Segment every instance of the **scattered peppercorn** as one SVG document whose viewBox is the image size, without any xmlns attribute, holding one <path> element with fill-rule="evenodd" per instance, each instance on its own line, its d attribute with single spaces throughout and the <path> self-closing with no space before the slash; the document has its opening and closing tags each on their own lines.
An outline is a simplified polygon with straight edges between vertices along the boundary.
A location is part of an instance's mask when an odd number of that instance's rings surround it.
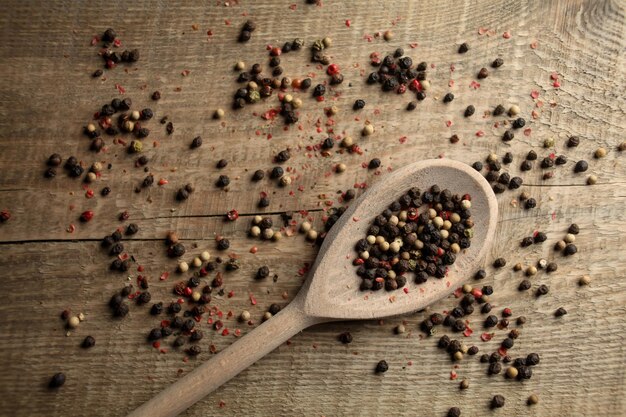
<svg viewBox="0 0 626 417">
<path fill-rule="evenodd" d="M 560 307 L 554 313 L 556 317 L 560 317 L 567 314 L 566 308 Z"/>
<path fill-rule="evenodd" d="M 385 373 L 388 369 L 388 365 L 386 361 L 384 360 L 382 360 L 377 363 L 375 370 L 376 373 Z"/>
<path fill-rule="evenodd" d="M 447 417 L 460 417 L 461 415 L 461 410 L 457 407 L 453 407 L 448 410 Z M 465 379 L 464 381 L 466 381 Z M 464 389 L 463 387 L 462 389 Z"/>
<path fill-rule="evenodd" d="M 541 296 L 546 295 L 549 291 L 549 287 L 543 284 L 538 287 L 537 292 L 536 291 L 537 296 Z"/>
<path fill-rule="evenodd" d="M 339 337 L 340 342 L 344 344 L 348 344 L 352 342 L 353 338 L 350 332 L 344 332 L 340 334 Z"/>
<path fill-rule="evenodd" d="M 499 58 L 497 58 L 491 63 L 492 68 L 498 68 L 502 66 L 504 64 L 503 59 Z"/>
<path fill-rule="evenodd" d="M 579 137 L 575 136 L 570 136 L 572 137 L 569 137 L 567 142 L 567 146 L 571 148 L 572 147 L 576 147 L 580 144 L 580 140 Z"/>
<path fill-rule="evenodd" d="M 66 377 L 64 373 L 57 373 L 53 375 L 48 384 L 49 388 L 58 388 L 64 385 L 65 381 L 66 381 Z"/>
<path fill-rule="evenodd" d="M 587 171 L 588 167 L 588 163 L 584 160 L 580 160 L 575 164 L 574 171 L 576 173 L 578 173 Z"/>
<path fill-rule="evenodd" d="M 494 408 L 500 408 L 504 407 L 505 403 L 505 398 L 501 395 L 495 395 L 492 399 L 491 403 L 491 407 Z"/>
<path fill-rule="evenodd" d="M 506 264 L 506 260 L 503 258 L 498 258 L 494 261 L 493 266 L 497 268 L 501 268 L 505 266 Z"/>
<path fill-rule="evenodd" d="M 464 42 L 459 47 L 458 52 L 459 54 L 463 54 L 467 52 L 469 50 L 469 46 L 468 44 Z"/>
</svg>

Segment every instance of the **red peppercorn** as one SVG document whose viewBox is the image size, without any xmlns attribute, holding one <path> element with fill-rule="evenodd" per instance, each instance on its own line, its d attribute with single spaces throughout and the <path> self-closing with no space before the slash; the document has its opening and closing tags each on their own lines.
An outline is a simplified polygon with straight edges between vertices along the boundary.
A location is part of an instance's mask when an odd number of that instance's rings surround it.
<svg viewBox="0 0 626 417">
<path fill-rule="evenodd" d="M 340 72 L 338 65 L 334 64 L 330 64 L 327 69 L 327 74 L 330 76 L 337 74 Z"/>
<path fill-rule="evenodd" d="M 483 295 L 482 291 L 480 289 L 476 288 L 475 288 L 473 289 L 472 290 L 472 295 L 477 299 L 481 298 Z"/>
<path fill-rule="evenodd" d="M 503 317 L 510 317 L 512 314 L 512 310 L 509 308 L 504 308 L 502 312 Z"/>
<path fill-rule="evenodd" d="M 94 215 L 93 211 L 89 210 L 84 212 L 83 212 L 80 217 L 80 220 L 83 222 L 88 222 L 92 219 Z"/>
<path fill-rule="evenodd" d="M 273 47 L 270 52 L 270 55 L 273 56 L 280 56 L 282 52 L 281 48 L 277 47 Z"/>
<path fill-rule="evenodd" d="M 8 221 L 11 217 L 11 213 L 7 210 L 4 210 L 0 212 L 0 222 L 4 222 Z"/>
<path fill-rule="evenodd" d="M 227 213 L 227 216 L 228 220 L 233 221 L 237 220 L 239 218 L 239 214 L 237 210 L 235 208 Z"/>
</svg>

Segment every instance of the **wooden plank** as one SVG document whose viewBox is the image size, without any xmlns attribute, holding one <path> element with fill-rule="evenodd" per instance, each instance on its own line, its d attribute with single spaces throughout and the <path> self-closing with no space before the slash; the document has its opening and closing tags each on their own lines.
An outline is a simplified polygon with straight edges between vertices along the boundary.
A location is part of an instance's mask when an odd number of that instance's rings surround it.
<svg viewBox="0 0 626 417">
<path fill-rule="evenodd" d="M 228 235 L 243 267 L 224 279 L 233 297 L 214 297 L 213 303 L 226 311 L 250 310 L 256 321 L 271 303 L 287 304 L 303 281 L 298 271 L 315 257 L 316 248 L 298 234 L 273 243 L 247 238 L 251 216 L 266 211 L 279 223 L 279 213 L 305 211 L 318 229 L 328 201 L 340 206 L 339 193 L 359 183 L 383 181 L 388 170 L 416 160 L 443 156 L 471 163 L 493 153 L 513 152 L 516 161 L 505 169 L 524 178 L 524 189 L 539 201 L 537 209 L 527 211 L 511 205 L 518 192 L 502 193 L 497 241 L 487 263 L 499 256 L 528 266 L 543 257 L 560 264 L 554 276 L 538 273 L 532 284 L 548 283 L 552 292 L 541 300 L 516 290 L 521 273 L 488 270 L 497 311 L 506 306 L 530 318 L 514 348 L 515 355 L 538 351 L 542 359 L 531 381 L 519 383 L 489 376 L 475 357 L 456 368 L 417 327 L 427 312 L 379 323 L 339 323 L 317 326 L 301 334 L 188 411 L 185 416 L 286 415 L 444 415 L 449 406 L 460 406 L 464 415 L 486 415 L 490 397 L 498 392 L 507 398 L 506 415 L 620 415 L 626 414 L 623 347 L 626 263 L 624 165 L 617 147 L 625 139 L 624 7 L 619 1 L 487 2 L 411 2 L 324 2 L 323 7 L 270 0 L 199 3 L 109 2 L 105 8 L 71 2 L 19 2 L 10 0 L 0 13 L 0 210 L 9 209 L 13 217 L 0 227 L 1 293 L 8 295 L 0 310 L 0 365 L 0 409 L 13 410 L 12 415 L 123 415 L 209 356 L 210 343 L 222 350 L 233 341 L 208 329 L 200 357 L 183 363 L 181 353 L 159 354 L 145 342 L 145 334 L 160 321 L 138 307 L 123 321 L 112 320 L 106 304 L 112 293 L 128 282 L 127 276 L 108 272 L 109 258 L 97 242 L 122 224 L 116 217 L 127 209 L 141 231 L 126 243 L 128 251 L 145 267 L 155 300 L 171 300 L 176 260 L 167 259 L 162 239 L 168 230 L 177 230 L 189 250 L 186 259 L 206 248 L 216 257 L 214 235 Z M 280 120 L 270 123 L 259 116 L 277 104 L 276 97 L 238 112 L 229 109 L 236 76 L 231 67 L 238 61 L 267 64 L 266 44 L 280 45 L 298 36 L 310 42 L 327 35 L 334 39 L 329 53 L 347 79 L 319 104 L 308 93 L 292 92 L 304 102 L 298 126 L 285 131 Z M 146 173 L 134 166 L 134 158 L 108 138 L 109 151 L 94 155 L 80 129 L 101 105 L 119 95 L 114 84 L 121 84 L 138 108 L 150 106 L 156 113 L 146 145 L 150 172 L 170 184 L 134 193 Z M 411 97 L 385 93 L 365 84 L 371 52 L 390 53 L 399 46 L 417 62 L 428 61 L 432 90 L 411 114 L 404 110 Z M 42 179 L 46 158 L 54 152 L 78 157 L 86 167 L 97 161 L 112 165 L 92 187 L 96 193 L 107 184 L 113 191 L 108 198 L 85 199 L 83 185 L 60 174 L 53 180 Z M 89 77 L 101 62 L 89 39 L 110 26 L 116 28 L 126 48 L 138 47 L 143 55 L 135 68 L 106 71 L 106 81 Z M 505 143 L 499 140 L 504 128 L 482 113 L 498 104 L 518 104 L 532 132 Z M 256 185 L 248 181 L 253 170 L 273 168 L 273 155 L 286 148 L 291 148 L 292 186 L 280 187 L 268 179 Z M 542 157 L 552 152 L 567 155 L 569 162 L 544 182 L 540 168 L 522 174 L 518 166 L 531 147 Z M 351 135 L 363 150 L 362 155 L 333 152 L 327 157 L 308 149 L 327 137 L 329 127 L 335 136 Z M 316 73 L 315 83 L 327 77 L 309 61 L 309 50 L 282 55 L 284 73 L 293 77 Z M 565 259 L 550 249 L 573 221 L 581 226 L 577 255 Z M 84 312 L 88 319 L 68 338 L 58 315 L 65 308 Z M 474 90 L 469 87 L 478 70 L 500 56 L 506 61 Z M 249 44 L 235 43 L 241 25 L 248 16 L 259 24 Z M 45 389 L 46 380 L 59 369 L 69 375 L 67 385 L 56 394 Z M 519 241 L 537 229 L 549 233 L 547 244 L 519 249 Z M 254 282 L 254 270 L 265 263 L 279 276 L 277 282 Z M 190 181 L 197 190 L 184 204 L 174 201 L 175 190 Z M 229 192 L 219 191 L 213 183 L 223 172 L 233 179 Z M 486 344 L 477 340 L 478 331 L 471 338 L 484 352 L 497 346 L 504 332 Z M 90 352 L 77 347 L 87 333 L 96 337 L 97 345 Z M 377 361 L 385 358 L 391 369 L 382 377 L 371 374 Z M 589 172 L 572 175 L 573 164 L 582 158 L 590 162 Z M 361 167 L 375 156 L 384 162 L 379 174 Z M 170 138 L 158 120 L 166 114 L 177 126 Z M 355 336 L 353 344 L 342 346 L 335 337 L 347 329 Z M 236 222 L 223 222 L 223 214 L 234 207 L 244 215 Z M 260 191 L 269 193 L 272 204 L 264 210 L 256 206 Z M 86 209 L 95 210 L 95 221 L 82 225 L 77 218 Z M 431 307 L 431 311 L 450 310 L 456 303 L 451 297 Z M 340 110 L 330 126 L 323 109 L 332 104 Z M 530 409 L 523 402 L 532 391 L 539 395 L 541 403 Z M 570 150 L 564 146 L 569 135 L 580 135 L 581 145 Z M 375 125 L 375 135 L 359 136 L 366 119 Z M 204 146 L 192 152 L 188 145 L 197 134 L 204 138 Z M 581 289 L 576 282 L 584 273 L 592 276 L 592 285 Z M 408 333 L 394 336 L 392 329 L 404 319 Z M 593 153 L 600 145 L 609 151 L 605 159 L 593 159 Z M 476 114 L 468 120 L 461 115 L 468 104 L 476 106 Z M 212 113 L 219 106 L 227 111 L 223 121 L 213 120 Z M 457 381 L 469 377 L 471 388 L 460 393 Z M 368 103 L 359 113 L 351 109 L 357 97 Z M 555 320 L 552 312 L 562 305 L 570 314 Z M 388 30 L 395 34 L 389 43 L 374 34 Z M 456 100 L 444 106 L 440 98 L 451 90 Z M 596 187 L 583 185 L 591 173 L 599 176 Z M 455 53 L 463 40 L 472 47 L 465 55 Z M 164 98 L 156 104 L 148 97 L 157 88 Z M 555 137 L 555 148 L 542 149 L 543 140 Z M 552 87 L 551 73 L 559 74 L 561 88 Z M 348 166 L 343 174 L 332 172 L 340 161 Z M 224 170 L 214 167 L 221 157 L 230 162 Z M 458 145 L 448 143 L 452 133 L 462 138 Z M 249 293 L 254 293 L 259 305 L 250 306 Z M 166 282 L 157 278 L 165 271 L 172 273 Z M 542 108 L 529 94 L 536 89 Z M 70 223 L 77 225 L 74 234 L 65 232 Z M 495 31 L 480 36 L 479 27 Z M 479 328 L 480 314 L 470 319 Z M 449 380 L 453 369 L 460 379 Z"/>
</svg>

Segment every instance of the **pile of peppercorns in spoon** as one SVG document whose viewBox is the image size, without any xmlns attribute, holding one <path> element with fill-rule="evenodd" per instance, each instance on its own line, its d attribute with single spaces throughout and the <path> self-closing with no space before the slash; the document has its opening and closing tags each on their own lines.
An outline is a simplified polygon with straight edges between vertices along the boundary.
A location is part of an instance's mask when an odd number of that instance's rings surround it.
<svg viewBox="0 0 626 417">
<path fill-rule="evenodd" d="M 355 248 L 358 254 L 354 262 L 358 267 L 356 272 L 362 279 L 360 288 L 365 291 L 370 290 L 375 291 L 385 288 L 388 292 L 404 287 L 406 283 L 405 273 L 414 272 L 416 284 L 421 284 L 427 281 L 428 277 L 445 278 L 450 265 L 454 264 L 457 254 L 470 246 L 474 223 L 471 217 L 471 196 L 454 194 L 448 189 L 441 190 L 439 186 L 434 185 L 428 190 L 423 192 L 414 187 L 393 203 L 381 214 L 376 217 L 368 230 L 368 236 L 358 241 Z"/>
</svg>

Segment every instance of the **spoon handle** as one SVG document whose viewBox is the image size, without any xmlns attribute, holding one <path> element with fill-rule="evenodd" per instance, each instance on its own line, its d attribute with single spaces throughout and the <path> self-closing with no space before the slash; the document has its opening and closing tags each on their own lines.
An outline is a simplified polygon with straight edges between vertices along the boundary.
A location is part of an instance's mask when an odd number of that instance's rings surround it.
<svg viewBox="0 0 626 417">
<path fill-rule="evenodd" d="M 305 328 L 322 321 L 304 314 L 301 308 L 300 296 L 296 299 L 275 316 L 265 322 L 206 362 L 201 365 L 129 414 L 128 417 L 169 417 L 176 416 L 269 353 L 291 337 Z"/>
</svg>

